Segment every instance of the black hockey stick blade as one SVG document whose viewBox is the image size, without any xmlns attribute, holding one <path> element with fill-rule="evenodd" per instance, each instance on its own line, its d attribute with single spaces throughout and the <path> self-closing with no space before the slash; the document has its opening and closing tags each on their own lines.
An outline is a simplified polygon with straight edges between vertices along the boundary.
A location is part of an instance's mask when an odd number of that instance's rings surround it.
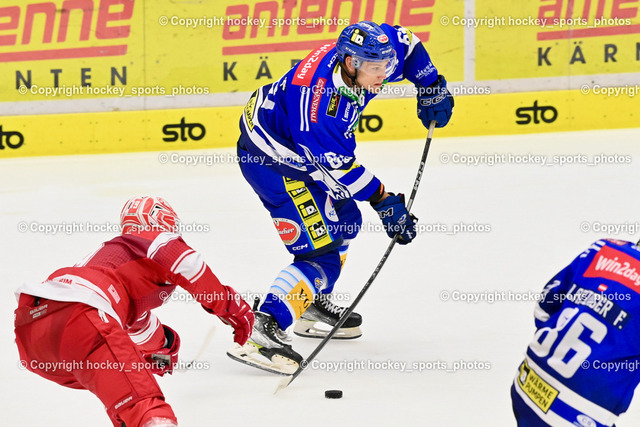
<svg viewBox="0 0 640 427">
<path fill-rule="evenodd" d="M 345 312 L 328 334 L 318 345 L 314 351 L 304 360 L 300 364 L 297 370 L 292 374 L 281 379 L 274 393 L 275 394 L 279 391 L 285 388 L 304 371 L 348 318 L 367 291 L 377 276 L 390 254 L 398 239 L 399 235 L 396 235 L 391 241 L 381 259 L 375 269 L 366 283 L 349 308 Z M 409 213 L 413 204 L 424 170 L 436 122 L 431 120 L 428 133 L 420 164 L 416 176 L 411 194 L 407 203 L 407 210 Z"/>
</svg>

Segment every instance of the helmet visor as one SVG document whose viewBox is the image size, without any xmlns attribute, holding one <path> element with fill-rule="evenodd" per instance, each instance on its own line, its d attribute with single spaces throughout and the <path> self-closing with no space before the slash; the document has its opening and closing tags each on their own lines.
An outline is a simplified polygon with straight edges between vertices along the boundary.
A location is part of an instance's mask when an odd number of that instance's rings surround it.
<svg viewBox="0 0 640 427">
<path fill-rule="evenodd" d="M 368 74 L 377 75 L 381 74 L 383 71 L 387 78 L 391 76 L 395 69 L 397 64 L 397 60 L 396 56 L 395 51 L 392 51 L 392 57 L 381 60 L 376 60 L 366 59 L 358 57 L 353 57 L 353 65 L 356 69 Z"/>
</svg>

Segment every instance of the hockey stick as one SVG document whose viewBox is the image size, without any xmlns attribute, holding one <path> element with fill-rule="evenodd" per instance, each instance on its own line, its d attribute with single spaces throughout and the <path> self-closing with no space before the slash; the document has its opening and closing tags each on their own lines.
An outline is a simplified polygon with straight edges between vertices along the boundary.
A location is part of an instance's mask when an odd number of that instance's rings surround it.
<svg viewBox="0 0 640 427">
<path fill-rule="evenodd" d="M 335 334 L 348 318 L 369 288 L 385 263 L 398 239 L 399 235 L 397 233 L 390 243 L 381 259 L 370 277 L 351 305 L 342 316 L 327 335 L 307 358 L 301 362 L 297 370 L 292 374 L 281 379 L 274 393 L 274 394 L 285 388 L 307 368 L 311 362 Z M 436 122 L 431 121 L 421 160 L 414 183 L 412 191 L 406 206 L 409 213 L 413 204 L 423 173 L 425 167 L 434 129 Z"/>
<path fill-rule="evenodd" d="M 199 361 L 198 359 L 202 356 L 204 352 L 211 342 L 216 330 L 215 326 L 212 325 L 205 337 L 198 352 L 190 362 L 180 361 L 185 364 L 185 367 L 175 371 L 178 372 L 185 372 L 191 369 L 194 364 Z"/>
</svg>

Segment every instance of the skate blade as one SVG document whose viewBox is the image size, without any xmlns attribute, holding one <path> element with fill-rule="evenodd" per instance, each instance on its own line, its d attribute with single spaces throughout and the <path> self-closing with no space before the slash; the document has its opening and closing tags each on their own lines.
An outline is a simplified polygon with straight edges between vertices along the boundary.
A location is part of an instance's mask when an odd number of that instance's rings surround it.
<svg viewBox="0 0 640 427">
<path fill-rule="evenodd" d="M 302 337 L 316 338 L 323 339 L 329 334 L 331 327 L 323 322 L 301 319 L 300 319 L 295 323 L 293 331 L 295 334 Z M 354 327 L 350 328 L 341 328 L 333 335 L 331 339 L 345 340 L 358 338 L 363 335 L 360 327 Z M 323 329 L 317 325 L 322 325 L 330 329 Z"/>
<path fill-rule="evenodd" d="M 243 346 L 237 344 L 231 349 L 227 351 L 227 355 L 232 359 L 244 364 L 250 366 L 272 373 L 280 375 L 292 375 L 299 367 L 298 363 L 288 358 L 281 355 L 274 355 L 271 360 L 260 354 L 259 349 L 253 344 L 248 343 Z"/>
</svg>

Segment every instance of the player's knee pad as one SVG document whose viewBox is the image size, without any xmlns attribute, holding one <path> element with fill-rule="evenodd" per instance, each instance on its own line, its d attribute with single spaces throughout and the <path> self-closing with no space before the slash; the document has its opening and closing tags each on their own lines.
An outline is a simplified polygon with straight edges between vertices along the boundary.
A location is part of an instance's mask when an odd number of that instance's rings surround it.
<svg viewBox="0 0 640 427">
<path fill-rule="evenodd" d="M 293 263 L 281 271 L 272 284 L 269 292 L 259 310 L 272 315 L 277 321 L 281 328 L 285 329 L 301 316 L 311 304 L 318 293 L 330 293 L 340 273 L 340 257 L 338 247 L 330 251 L 309 257 L 305 256 L 297 256 Z"/>
<path fill-rule="evenodd" d="M 340 265 L 342 271 L 342 269 L 346 261 L 348 250 L 348 244 L 344 245 L 342 245 L 339 249 Z"/>
<path fill-rule="evenodd" d="M 337 248 L 324 254 L 311 257 L 307 257 L 300 259 L 302 257 L 296 257 L 294 264 L 309 278 L 315 289 L 315 293 L 331 293 L 341 271 L 341 257 L 339 249 Z"/>
</svg>

